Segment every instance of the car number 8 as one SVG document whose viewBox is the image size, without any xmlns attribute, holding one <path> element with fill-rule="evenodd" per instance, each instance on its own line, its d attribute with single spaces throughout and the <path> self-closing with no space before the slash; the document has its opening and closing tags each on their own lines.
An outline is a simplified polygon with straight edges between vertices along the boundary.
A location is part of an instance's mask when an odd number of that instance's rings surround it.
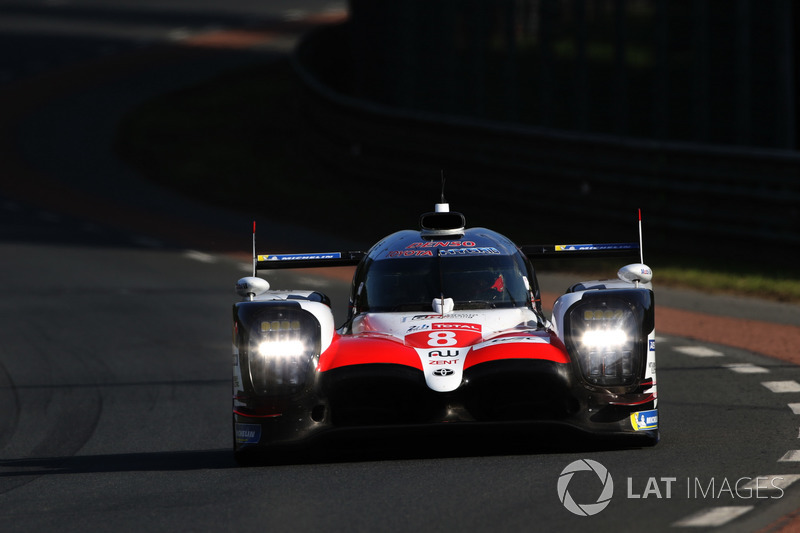
<svg viewBox="0 0 800 533">
<path fill-rule="evenodd" d="M 453 346 L 457 344 L 456 333 L 451 331 L 433 331 L 429 335 L 428 345 L 438 347 Z"/>
</svg>

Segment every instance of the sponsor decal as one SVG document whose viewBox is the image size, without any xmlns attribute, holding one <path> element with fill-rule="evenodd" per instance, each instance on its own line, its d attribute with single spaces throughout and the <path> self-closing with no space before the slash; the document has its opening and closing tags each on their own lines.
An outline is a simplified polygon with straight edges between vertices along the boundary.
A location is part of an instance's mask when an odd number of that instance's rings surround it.
<svg viewBox="0 0 800 533">
<path fill-rule="evenodd" d="M 655 351 L 656 349 L 656 343 L 655 339 L 650 339 L 649 342 L 649 351 Z"/>
<path fill-rule="evenodd" d="M 556 252 L 565 251 L 578 251 L 611 250 L 634 249 L 638 246 L 634 243 L 614 243 L 610 244 L 583 244 L 561 245 L 555 245 L 554 249 Z"/>
<path fill-rule="evenodd" d="M 237 443 L 242 444 L 255 444 L 260 441 L 261 433 L 261 426 L 257 424 L 241 424 L 237 423 L 235 431 Z"/>
<path fill-rule="evenodd" d="M 299 260 L 308 260 L 331 259 L 337 259 L 341 258 L 341 252 L 332 252 L 330 253 L 320 253 L 298 254 L 287 254 L 265 255 L 258 255 L 258 261 L 276 261 Z"/>
<path fill-rule="evenodd" d="M 429 320 L 442 319 L 442 314 L 427 314 L 425 315 L 415 315 L 411 317 L 403 317 L 402 321 L 404 322 L 408 321 Z M 448 313 L 447 318 L 453 319 L 457 319 L 468 320 L 474 319 L 479 316 L 477 313 L 468 314 L 466 313 Z"/>
<path fill-rule="evenodd" d="M 433 257 L 433 252 L 429 250 L 395 250 L 387 252 L 386 257 L 390 258 L 411 257 Z"/>
<path fill-rule="evenodd" d="M 498 255 L 502 253 L 499 250 L 493 247 L 481 247 L 479 248 L 462 248 L 444 249 L 439 251 L 439 255 L 444 257 L 449 256 L 461 256 L 484 255 Z"/>
<path fill-rule="evenodd" d="M 432 330 L 441 329 L 464 330 L 478 332 L 482 331 L 481 325 L 472 323 L 443 323 L 436 323 L 432 324 Z"/>
<path fill-rule="evenodd" d="M 630 415 L 631 424 L 634 430 L 638 431 L 656 429 L 658 428 L 658 409 L 635 412 Z"/>
<path fill-rule="evenodd" d="M 461 247 L 475 247 L 476 243 L 472 241 L 429 241 L 427 242 L 418 242 L 412 243 L 406 247 L 406 249 L 421 248 L 438 248 Z"/>
<path fill-rule="evenodd" d="M 441 357 L 457 357 L 460 355 L 460 351 L 456 349 L 457 350 L 432 350 L 428 352 L 428 358 Z"/>
<path fill-rule="evenodd" d="M 469 329 L 467 330 L 436 330 L 416 333 L 406 337 L 406 345 L 414 346 L 422 365 L 426 383 L 430 389 L 439 392 L 447 392 L 455 390 L 461 385 L 465 360 L 470 352 L 469 344 L 476 338 L 480 339 L 480 333 Z"/>
</svg>

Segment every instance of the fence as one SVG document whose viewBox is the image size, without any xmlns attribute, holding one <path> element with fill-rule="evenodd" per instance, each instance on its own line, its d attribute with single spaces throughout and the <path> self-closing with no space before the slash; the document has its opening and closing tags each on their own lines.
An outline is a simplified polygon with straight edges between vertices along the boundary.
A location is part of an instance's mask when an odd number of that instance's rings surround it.
<svg viewBox="0 0 800 533">
<path fill-rule="evenodd" d="M 327 27 L 309 35 L 298 48 L 293 59 L 302 88 L 300 95 L 308 140 L 319 160 L 343 179 L 348 187 L 361 187 L 380 192 L 391 186 L 392 197 L 399 202 L 418 197 L 423 190 L 430 199 L 438 187 L 440 171 L 447 172 L 449 196 L 457 196 L 460 209 L 475 209 L 490 226 L 500 219 L 504 225 L 524 228 L 524 238 L 532 242 L 576 238 L 607 239 L 610 233 L 627 237 L 638 207 L 644 211 L 649 238 L 665 251 L 687 250 L 714 255 L 736 248 L 744 256 L 800 245 L 800 156 L 797 152 L 640 141 L 635 139 L 572 134 L 568 132 L 393 108 L 350 97 L 334 90 L 321 81 L 330 70 L 342 27 Z"/>
</svg>

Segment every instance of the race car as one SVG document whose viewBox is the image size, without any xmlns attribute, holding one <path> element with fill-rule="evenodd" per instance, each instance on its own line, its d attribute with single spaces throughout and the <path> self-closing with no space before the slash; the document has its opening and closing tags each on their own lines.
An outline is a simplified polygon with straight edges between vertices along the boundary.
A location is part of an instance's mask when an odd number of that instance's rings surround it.
<svg viewBox="0 0 800 533">
<path fill-rule="evenodd" d="M 533 262 L 551 257 L 580 257 L 641 252 L 641 215 L 639 243 L 518 246 L 506 237 L 486 228 L 466 228 L 465 217 L 439 202 L 433 212 L 421 215 L 419 230 L 403 230 L 385 237 L 368 251 L 295 254 L 256 255 L 253 243 L 253 275 L 240 279 L 235 287 L 242 300 L 233 305 L 233 450 L 238 461 L 247 463 L 254 452 L 289 449 L 313 442 L 319 436 L 349 430 L 456 428 L 524 427 L 545 423 L 637 445 L 653 445 L 659 441 L 655 353 L 654 306 L 651 269 L 641 262 L 622 267 L 617 279 L 577 282 L 555 301 L 550 318 L 543 311 Z M 337 328 L 328 296 L 313 290 L 271 290 L 268 281 L 258 276 L 258 270 L 339 266 L 355 266 L 346 321 Z"/>
</svg>

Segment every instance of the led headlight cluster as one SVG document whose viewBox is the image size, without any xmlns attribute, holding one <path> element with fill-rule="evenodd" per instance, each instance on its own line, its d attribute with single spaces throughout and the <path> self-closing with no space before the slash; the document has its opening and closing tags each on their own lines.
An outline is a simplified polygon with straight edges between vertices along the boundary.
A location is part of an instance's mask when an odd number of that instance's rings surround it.
<svg viewBox="0 0 800 533">
<path fill-rule="evenodd" d="M 281 309 L 260 320 L 250 333 L 250 347 L 248 356 L 250 375 L 255 392 L 261 394 L 287 394 L 295 392 L 305 383 L 316 350 L 317 326 L 306 312 Z"/>
<path fill-rule="evenodd" d="M 606 386 L 631 385 L 637 378 L 641 367 L 642 355 L 638 321 L 630 305 L 624 301 L 591 299 L 573 307 L 569 312 L 569 336 L 568 341 L 580 367 L 584 379 L 591 384 Z"/>
</svg>

